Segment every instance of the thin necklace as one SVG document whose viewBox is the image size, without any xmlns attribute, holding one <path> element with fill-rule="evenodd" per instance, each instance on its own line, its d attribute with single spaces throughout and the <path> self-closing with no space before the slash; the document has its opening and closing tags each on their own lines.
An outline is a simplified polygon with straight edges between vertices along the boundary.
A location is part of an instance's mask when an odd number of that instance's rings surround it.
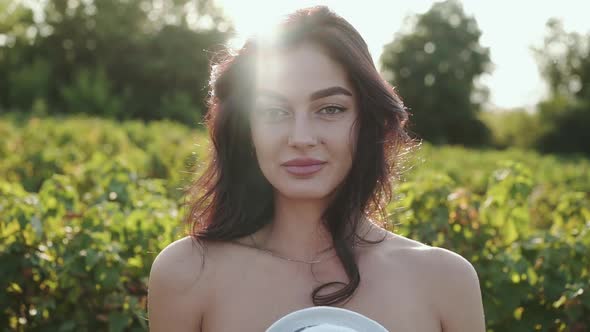
<svg viewBox="0 0 590 332">
<path fill-rule="evenodd" d="M 323 259 L 311 261 L 307 261 L 303 260 L 289 258 L 275 253 L 272 251 L 264 248 L 260 248 L 256 243 L 253 238 L 251 234 L 249 236 L 253 243 L 255 249 L 268 253 L 273 256 L 281 259 L 289 261 L 294 262 L 309 264 L 314 264 L 319 263 L 328 258 L 330 258 L 336 255 L 336 254 L 330 256 Z M 330 247 L 324 250 L 319 252 L 317 255 L 319 255 L 333 248 L 333 246 L 330 246 Z"/>
</svg>

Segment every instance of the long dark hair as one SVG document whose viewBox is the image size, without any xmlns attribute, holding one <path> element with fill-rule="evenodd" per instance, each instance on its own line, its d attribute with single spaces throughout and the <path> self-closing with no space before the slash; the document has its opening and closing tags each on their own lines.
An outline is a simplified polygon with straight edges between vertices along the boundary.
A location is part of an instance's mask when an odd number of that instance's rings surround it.
<svg viewBox="0 0 590 332">
<path fill-rule="evenodd" d="M 391 198 L 391 180 L 398 175 L 400 156 L 413 144 L 405 129 L 408 114 L 401 100 L 394 90 L 379 74 L 373 62 L 365 42 L 353 26 L 324 6 L 300 10 L 290 15 L 282 22 L 277 36 L 271 44 L 252 38 L 235 54 L 228 54 L 213 63 L 210 85 L 209 109 L 205 120 L 213 146 L 208 166 L 200 177 L 187 191 L 191 198 L 186 221 L 190 226 L 190 235 L 202 245 L 202 240 L 217 241 L 229 241 L 249 235 L 271 222 L 274 206 L 272 186 L 262 174 L 255 156 L 248 117 L 253 102 L 253 86 L 257 52 L 263 47 L 287 49 L 308 41 L 324 48 L 333 59 L 344 67 L 357 94 L 359 114 L 356 124 L 359 130 L 351 169 L 323 215 L 323 222 L 331 234 L 334 248 L 349 278 L 349 283 L 335 282 L 326 283 L 313 290 L 311 295 L 314 305 L 331 305 L 350 299 L 360 283 L 360 275 L 353 251 L 357 239 L 366 243 L 377 244 L 384 240 L 373 242 L 360 237 L 355 233 L 359 224 L 366 215 L 383 221 L 386 217 L 384 208 Z M 338 284 L 343 285 L 337 291 L 324 295 L 318 294 L 323 288 Z"/>
</svg>

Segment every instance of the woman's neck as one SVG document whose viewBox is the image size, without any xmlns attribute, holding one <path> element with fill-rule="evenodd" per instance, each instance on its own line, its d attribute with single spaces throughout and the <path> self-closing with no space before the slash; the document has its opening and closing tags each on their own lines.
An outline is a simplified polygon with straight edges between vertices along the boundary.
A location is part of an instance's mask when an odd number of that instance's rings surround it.
<svg viewBox="0 0 590 332">
<path fill-rule="evenodd" d="M 332 236 L 322 221 L 322 215 L 327 203 L 315 200 L 292 200 L 276 197 L 275 202 L 275 211 L 273 221 L 257 232 L 253 236 L 256 245 L 281 256 L 304 261 L 312 261 L 332 254 L 333 250 L 324 251 L 333 246 Z M 371 226 L 371 222 L 367 219 L 362 219 L 358 226 L 357 233 L 361 237 L 367 234 Z"/>
</svg>

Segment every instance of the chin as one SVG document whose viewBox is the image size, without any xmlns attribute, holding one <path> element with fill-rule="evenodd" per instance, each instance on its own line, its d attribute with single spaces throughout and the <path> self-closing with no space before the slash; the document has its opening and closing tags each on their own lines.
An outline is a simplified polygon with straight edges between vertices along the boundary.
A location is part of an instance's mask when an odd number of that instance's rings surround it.
<svg viewBox="0 0 590 332">
<path fill-rule="evenodd" d="M 324 199 L 330 195 L 331 191 L 326 190 L 326 186 L 313 185 L 315 186 L 291 186 L 288 188 L 278 188 L 276 189 L 279 194 L 285 197 L 290 199 L 307 200 Z"/>
</svg>

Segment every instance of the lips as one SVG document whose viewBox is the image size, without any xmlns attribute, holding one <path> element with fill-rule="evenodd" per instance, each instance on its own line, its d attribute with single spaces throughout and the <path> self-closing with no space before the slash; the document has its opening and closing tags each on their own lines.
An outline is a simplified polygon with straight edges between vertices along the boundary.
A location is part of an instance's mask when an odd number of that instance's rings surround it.
<svg viewBox="0 0 590 332">
<path fill-rule="evenodd" d="M 288 172 L 294 175 L 302 176 L 307 175 L 311 175 L 317 172 L 323 168 L 326 163 L 325 161 L 315 159 L 307 158 L 297 158 L 288 161 L 282 164 Z"/>
<path fill-rule="evenodd" d="M 327 162 L 321 160 L 310 158 L 296 158 L 288 161 L 282 164 L 284 166 L 308 166 L 322 164 L 326 163 Z"/>
</svg>

